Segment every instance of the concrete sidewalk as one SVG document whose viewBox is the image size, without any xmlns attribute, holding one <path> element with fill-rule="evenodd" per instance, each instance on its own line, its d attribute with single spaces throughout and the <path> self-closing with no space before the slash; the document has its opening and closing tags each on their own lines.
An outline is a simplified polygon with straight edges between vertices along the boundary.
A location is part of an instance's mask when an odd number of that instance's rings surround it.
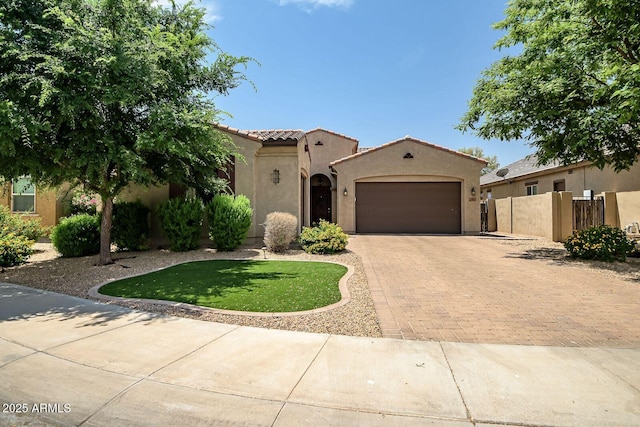
<svg viewBox="0 0 640 427">
<path fill-rule="evenodd" d="M 347 337 L 251 328 L 156 315 L 9 284 L 0 285 L 0 425 L 143 426 L 149 425 L 352 426 L 404 426 L 421 425 L 462 426 L 515 425 L 540 426 L 640 426 L 640 349 L 541 347 L 416 341 Z"/>
</svg>

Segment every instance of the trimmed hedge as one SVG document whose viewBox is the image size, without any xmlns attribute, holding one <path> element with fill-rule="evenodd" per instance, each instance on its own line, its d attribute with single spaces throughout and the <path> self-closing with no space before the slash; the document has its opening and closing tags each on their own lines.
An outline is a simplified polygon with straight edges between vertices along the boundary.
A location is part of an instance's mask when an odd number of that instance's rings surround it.
<svg viewBox="0 0 640 427">
<path fill-rule="evenodd" d="M 158 209 L 158 213 L 163 233 L 170 240 L 171 250 L 176 251 L 187 251 L 195 249 L 199 247 L 199 243 L 203 218 L 203 204 L 201 200 L 193 198 L 175 198 L 167 201 L 161 204 Z"/>
<path fill-rule="evenodd" d="M 113 209 L 113 218 L 111 235 L 112 241 L 121 250 L 139 251 L 148 249 L 147 243 L 150 231 L 149 220 L 150 209 L 139 200 L 132 202 L 119 202 L 114 204 Z"/>
<path fill-rule="evenodd" d="M 573 258 L 578 258 L 590 260 L 597 260 L 611 262 L 616 260 L 621 261 L 625 261 L 627 256 L 635 250 L 635 242 L 627 237 L 625 232 L 618 228 L 603 225 L 603 226 L 590 227 L 576 232 L 563 243 L 565 247 Z"/>
<path fill-rule="evenodd" d="M 207 206 L 207 211 L 209 226 L 209 236 L 219 251 L 232 251 L 238 248 L 242 243 L 246 237 L 251 226 L 252 222 L 253 209 L 251 208 L 249 199 L 243 195 L 234 196 L 225 194 L 217 194 Z"/>
<path fill-rule="evenodd" d="M 64 257 L 78 257 L 98 254 L 100 249 L 100 217 L 96 215 L 82 214 L 72 216 L 62 219 L 58 225 L 53 228 L 50 238 L 55 249 Z"/>
<path fill-rule="evenodd" d="M 304 227 L 300 235 L 299 240 L 304 250 L 309 253 L 316 254 L 331 254 L 345 250 L 348 241 L 348 237 L 338 225 L 324 220 L 320 220 L 319 224 L 313 227 Z"/>
</svg>

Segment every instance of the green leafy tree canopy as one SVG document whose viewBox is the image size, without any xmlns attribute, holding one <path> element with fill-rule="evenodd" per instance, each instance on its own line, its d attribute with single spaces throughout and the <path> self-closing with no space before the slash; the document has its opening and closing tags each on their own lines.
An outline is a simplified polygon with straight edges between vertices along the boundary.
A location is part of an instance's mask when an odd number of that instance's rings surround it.
<svg viewBox="0 0 640 427">
<path fill-rule="evenodd" d="M 487 161 L 487 166 L 482 169 L 481 174 L 482 176 L 498 168 L 500 165 L 498 161 L 497 156 L 493 155 L 489 156 L 484 154 L 484 150 L 480 147 L 464 147 L 459 149 L 460 152 L 479 158 L 483 159 Z"/>
<path fill-rule="evenodd" d="M 166 8 L 156 5 L 150 0 L 3 0 L 0 4 L 0 170 L 6 179 L 28 174 L 36 184 L 55 187 L 68 182 L 100 195 L 103 202 L 100 263 L 111 263 L 109 247 L 113 199 L 130 183 L 148 185 L 171 182 L 185 184 L 204 194 L 216 183 L 214 170 L 224 168 L 231 156 L 236 154 L 230 139 L 212 127 L 219 114 L 209 93 L 226 94 L 246 78 L 236 67 L 248 65 L 249 58 L 225 54 L 206 33 L 209 28 L 203 20 L 204 12 L 190 4 Z"/>
<path fill-rule="evenodd" d="M 540 164 L 559 159 L 564 165 L 587 159 L 600 168 L 610 164 L 616 171 L 627 169 L 637 161 L 640 149 L 640 0 L 510 0 L 503 20 L 494 27 L 507 33 L 497 43 L 496 48 L 521 48 L 519 55 L 508 55 L 489 66 L 476 84 L 469 107 L 457 129 L 472 130 L 481 138 L 507 140 L 524 139 L 536 148 Z"/>
</svg>

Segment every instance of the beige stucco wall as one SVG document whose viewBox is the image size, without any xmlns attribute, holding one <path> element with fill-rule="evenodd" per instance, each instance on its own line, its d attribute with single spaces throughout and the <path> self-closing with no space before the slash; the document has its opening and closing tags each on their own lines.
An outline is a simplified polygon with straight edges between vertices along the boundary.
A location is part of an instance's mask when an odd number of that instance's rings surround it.
<svg viewBox="0 0 640 427">
<path fill-rule="evenodd" d="M 337 213 L 338 209 L 337 204 L 337 200 L 342 194 L 342 190 L 338 188 L 337 179 L 331 172 L 329 165 L 332 162 L 351 155 L 357 151 L 358 141 L 350 138 L 321 129 L 316 129 L 307 133 L 307 139 L 311 163 L 310 164 L 310 176 L 321 174 L 329 178 L 331 185 L 331 200 L 332 204 L 331 208 L 332 222 L 338 222 Z M 323 145 L 318 145 L 319 141 Z"/>
<path fill-rule="evenodd" d="M 47 227 L 51 227 L 57 224 L 58 219 L 63 215 L 63 207 L 61 199 L 58 196 L 59 191 L 45 188 L 36 187 L 35 196 L 36 194 L 35 207 L 35 212 L 23 215 L 24 218 L 40 218 L 43 226 Z M 11 188 L 10 184 L 6 184 L 0 191 L 0 204 L 11 208 Z"/>
<path fill-rule="evenodd" d="M 169 185 L 153 186 L 147 187 L 136 184 L 130 185 L 121 192 L 117 199 L 119 201 L 135 201 L 139 199 L 141 202 L 151 209 L 150 218 L 150 236 L 155 239 L 162 237 L 162 232 L 160 226 L 160 222 L 156 210 L 159 205 L 169 199 Z"/>
<path fill-rule="evenodd" d="M 631 223 L 636 222 L 640 223 L 640 191 L 635 191 L 631 192 L 621 192 L 616 194 L 618 213 L 618 225 L 622 228 Z"/>
<path fill-rule="evenodd" d="M 478 161 L 411 140 L 404 140 L 351 158 L 344 162 L 338 163 L 333 167 L 337 172 L 337 222 L 347 232 L 352 233 L 356 231 L 355 216 L 355 183 L 369 181 L 438 181 L 461 182 L 462 202 L 461 220 L 463 233 L 475 233 L 480 231 L 480 201 L 479 194 L 475 197 L 471 197 L 472 186 L 479 190 L 480 171 L 484 165 Z M 412 159 L 402 158 L 408 152 L 414 155 Z M 346 187 L 348 195 L 344 196 L 343 191 Z"/>
<path fill-rule="evenodd" d="M 495 199 L 496 230 L 496 231 L 501 232 L 512 233 L 512 210 L 511 206 L 512 204 L 512 200 L 511 196 L 506 198 Z"/>
<path fill-rule="evenodd" d="M 277 211 L 290 213 L 299 219 L 300 204 L 298 196 L 300 192 L 300 172 L 297 147 L 264 147 L 259 150 L 255 159 L 255 183 L 256 187 L 255 198 L 252 204 L 254 208 L 254 225 L 255 233 L 253 237 L 259 237 L 264 235 L 264 224 L 267 214 Z M 272 182 L 271 175 L 274 169 L 278 169 L 280 173 L 280 181 L 277 185 Z"/>
<path fill-rule="evenodd" d="M 543 194 L 510 198 L 495 199 L 495 212 L 498 232 L 512 233 L 516 234 L 542 237 L 554 241 L 563 241 L 568 236 L 572 234 L 572 192 L 550 192 Z"/>
<path fill-rule="evenodd" d="M 594 195 L 607 191 L 619 192 L 640 190 L 640 163 L 636 163 L 630 170 L 617 173 L 611 168 L 607 167 L 602 170 L 590 165 L 572 166 L 535 174 L 511 180 L 506 176 L 504 182 L 482 185 L 483 197 L 486 198 L 487 191 L 491 190 L 492 198 L 496 199 L 508 197 L 526 196 L 526 183 L 536 181 L 538 186 L 538 195 L 553 191 L 553 185 L 555 181 L 565 180 L 565 191 L 571 191 L 576 197 L 582 196 L 584 190 L 593 190 Z"/>
</svg>

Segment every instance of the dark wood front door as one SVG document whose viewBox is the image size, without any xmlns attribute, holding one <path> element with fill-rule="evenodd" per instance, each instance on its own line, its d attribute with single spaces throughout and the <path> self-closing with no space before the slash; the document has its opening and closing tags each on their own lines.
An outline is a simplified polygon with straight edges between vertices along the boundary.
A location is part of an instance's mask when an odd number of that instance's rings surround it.
<svg viewBox="0 0 640 427">
<path fill-rule="evenodd" d="M 331 191 L 330 187 L 320 186 L 313 186 L 311 189 L 311 222 L 316 223 L 323 219 L 331 222 Z"/>
</svg>

